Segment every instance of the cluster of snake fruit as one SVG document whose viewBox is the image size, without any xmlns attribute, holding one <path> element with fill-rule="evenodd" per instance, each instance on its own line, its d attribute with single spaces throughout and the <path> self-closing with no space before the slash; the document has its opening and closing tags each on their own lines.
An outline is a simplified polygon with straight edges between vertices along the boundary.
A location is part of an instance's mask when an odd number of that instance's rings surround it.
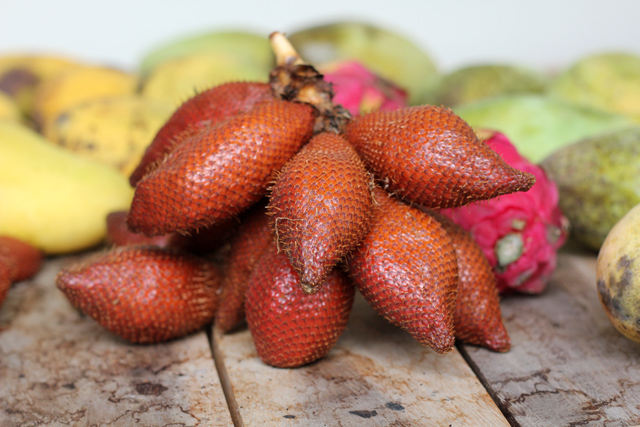
<svg viewBox="0 0 640 427">
<path fill-rule="evenodd" d="M 345 329 L 357 289 L 379 314 L 440 354 L 450 351 L 457 341 L 506 352 L 511 344 L 501 318 L 493 270 L 472 237 L 453 222 L 438 214 L 438 210 L 529 189 L 536 178 L 509 166 L 478 137 L 467 123 L 446 108 L 424 105 L 351 117 L 341 106 L 332 104 L 332 88 L 312 66 L 305 64 L 280 32 L 270 36 L 278 60 L 268 83 L 238 82 L 225 84 L 206 90 L 183 103 L 157 134 L 130 179 L 136 190 L 125 224 L 135 234 L 164 239 L 164 245 L 125 245 L 107 249 L 61 271 L 56 282 L 72 304 L 114 333 L 132 342 L 152 343 L 177 338 L 212 323 L 225 333 L 247 324 L 261 360 L 276 367 L 296 367 L 318 360 L 328 353 Z M 203 253 L 195 253 L 193 241 L 212 245 Z"/>
</svg>

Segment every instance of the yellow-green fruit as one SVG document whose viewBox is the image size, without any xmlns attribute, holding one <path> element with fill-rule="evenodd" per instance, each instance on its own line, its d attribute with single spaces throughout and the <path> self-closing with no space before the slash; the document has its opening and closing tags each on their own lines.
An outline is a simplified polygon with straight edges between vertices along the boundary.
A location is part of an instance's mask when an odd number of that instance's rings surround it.
<svg viewBox="0 0 640 427">
<path fill-rule="evenodd" d="M 16 102 L 8 95 L 3 92 L 0 92 L 0 120 L 8 120 L 18 122 L 21 120 L 21 114 L 18 106 Z"/>
<path fill-rule="evenodd" d="M 0 57 L 0 91 L 6 93 L 12 97 L 18 105 L 21 112 L 25 117 L 32 117 L 32 113 L 36 90 L 40 85 L 66 71 L 84 66 L 83 64 L 70 58 L 48 55 L 26 54 L 16 54 Z"/>
<path fill-rule="evenodd" d="M 626 53 L 608 52 L 589 56 L 578 61 L 555 79 L 551 85 L 549 92 L 554 96 L 582 105 L 626 115 L 640 123 L 640 55 Z"/>
<path fill-rule="evenodd" d="M 470 103 L 497 96 L 511 94 L 541 94 L 546 90 L 547 82 L 546 76 L 525 67 L 505 64 L 477 64 L 456 69 L 440 78 L 428 103 L 451 107 Z"/>
<path fill-rule="evenodd" d="M 640 202 L 640 127 L 632 127 L 587 138 L 558 150 L 542 161 L 541 165 L 550 177 L 557 185 L 559 193 L 559 207 L 570 221 L 572 238 L 593 249 L 598 250 L 613 226 L 632 208 Z"/>
<path fill-rule="evenodd" d="M 633 341 L 640 342 L 640 205 L 637 205 L 626 214 L 611 230 L 601 248 L 598 255 L 596 269 L 597 288 L 602 305 L 609 319 L 618 331 Z"/>
<path fill-rule="evenodd" d="M 258 81 L 267 82 L 270 70 L 268 67 L 261 67 L 249 62 L 239 59 L 236 55 L 219 53 L 214 55 L 209 53 L 197 53 L 165 61 L 152 71 L 143 82 L 142 89 L 142 95 L 147 98 L 170 103 L 176 108 L 185 101 L 198 93 L 217 85 L 233 81 Z"/>
<path fill-rule="evenodd" d="M 210 56 L 224 58 L 231 57 L 243 63 L 251 64 L 256 67 L 270 69 L 275 65 L 274 58 L 267 34 L 261 34 L 240 30 L 224 30 L 188 36 L 170 41 L 156 47 L 145 55 L 141 62 L 140 73 L 146 77 L 150 72 L 164 62 L 188 55 L 204 53 Z"/>
<path fill-rule="evenodd" d="M 128 209 L 133 193 L 126 177 L 112 168 L 80 157 L 47 141 L 39 134 L 20 124 L 6 121 L 0 123 L 0 233 L 22 239 L 49 254 L 69 253 L 91 247 L 101 242 L 106 234 L 106 216 L 109 212 Z"/>
<path fill-rule="evenodd" d="M 174 111 L 173 107 L 166 103 L 144 98 L 138 95 L 123 95 L 123 96 L 94 99 L 78 105 L 62 114 L 43 129 L 44 135 L 50 140 L 81 156 L 106 164 L 119 170 L 128 177 L 138 163 L 147 146 L 151 143 L 156 133 Z"/>
<path fill-rule="evenodd" d="M 138 82 L 137 76 L 120 70 L 98 66 L 87 67 L 71 70 L 45 82 L 38 88 L 34 105 L 34 117 L 41 127 L 46 126 L 48 122 L 54 120 L 62 113 L 73 107 L 89 100 L 109 96 L 131 94 L 135 93 Z"/>
<path fill-rule="evenodd" d="M 363 22 L 339 22 L 330 24 L 317 26 L 294 32 L 287 37 L 304 60 L 319 67 L 326 63 L 344 60 L 356 60 L 380 76 L 388 79 L 407 91 L 410 104 L 414 105 L 424 103 L 437 75 L 437 69 L 434 62 L 426 51 L 404 36 L 393 31 Z"/>
</svg>

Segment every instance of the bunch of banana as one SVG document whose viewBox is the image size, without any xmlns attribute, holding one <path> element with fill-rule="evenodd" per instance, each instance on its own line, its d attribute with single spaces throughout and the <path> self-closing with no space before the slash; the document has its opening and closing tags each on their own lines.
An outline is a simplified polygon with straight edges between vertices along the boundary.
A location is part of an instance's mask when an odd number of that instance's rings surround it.
<svg viewBox="0 0 640 427">
<path fill-rule="evenodd" d="M 89 100 L 68 109 L 41 130 L 46 138 L 78 155 L 110 166 L 120 171 L 123 175 L 128 177 L 139 161 L 144 151 L 160 128 L 175 109 L 171 105 L 163 102 L 144 98 L 135 94 L 126 94 L 121 96 L 99 97 Z"/>
<path fill-rule="evenodd" d="M 22 124 L 6 120 L 0 122 L 0 227 L 0 234 L 14 237 L 27 242 L 49 254 L 68 253 L 88 248 L 101 242 L 106 234 L 106 215 L 111 211 L 127 209 L 131 201 L 133 191 L 125 177 L 112 168 L 76 155 L 72 152 L 52 144 L 36 132 Z"/>
<path fill-rule="evenodd" d="M 9 55 L 0 57 L 0 92 L 4 92 L 14 99 L 17 104 L 22 115 L 29 118 L 32 114 L 35 93 L 40 85 L 66 71 L 84 66 L 79 61 L 69 58 L 59 56 L 35 55 Z"/>
<path fill-rule="evenodd" d="M 42 128 L 46 128 L 60 115 L 70 109 L 86 101 L 109 96 L 129 94 L 133 94 L 136 90 L 138 79 L 136 75 L 123 71 L 102 66 L 93 66 L 88 65 L 64 72 L 42 83 L 36 91 L 33 108 L 33 116 L 38 125 Z"/>
<path fill-rule="evenodd" d="M 8 95 L 3 92 L 0 92 L 0 120 L 9 120 L 17 122 L 21 121 L 21 114 L 18 106 L 16 102 Z"/>
</svg>

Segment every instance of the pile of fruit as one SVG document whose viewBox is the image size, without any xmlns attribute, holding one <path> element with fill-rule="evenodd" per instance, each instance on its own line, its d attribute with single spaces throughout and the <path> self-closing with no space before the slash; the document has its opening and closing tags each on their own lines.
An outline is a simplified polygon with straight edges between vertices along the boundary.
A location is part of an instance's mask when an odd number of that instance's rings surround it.
<svg viewBox="0 0 640 427">
<path fill-rule="evenodd" d="M 36 273 L 43 256 L 73 253 L 107 244 L 107 248 L 60 272 L 57 283 L 73 305 L 114 333 L 132 342 L 153 343 L 181 337 L 212 323 L 226 333 L 247 323 L 262 361 L 275 366 L 294 367 L 319 359 L 331 349 L 346 326 L 356 290 L 384 317 L 439 353 L 450 351 L 456 340 L 504 352 L 511 346 L 500 316 L 499 294 L 543 292 L 555 267 L 555 253 L 567 238 L 569 222 L 575 239 L 598 250 L 611 227 L 640 200 L 637 169 L 638 112 L 627 99 L 613 100 L 594 84 L 577 87 L 574 82 L 614 75 L 616 68 L 640 70 L 632 55 L 613 54 L 588 58 L 554 79 L 521 67 L 498 64 L 472 66 L 441 76 L 427 54 L 399 35 L 361 23 L 341 23 L 300 31 L 287 38 L 276 32 L 269 38 L 244 32 L 217 32 L 169 44 L 145 57 L 138 74 L 56 57 L 0 57 L 0 235 L 10 235 L 13 243 L 0 242 L 0 304 L 11 284 Z M 640 96 L 634 79 L 619 79 L 627 97 Z"/>
</svg>

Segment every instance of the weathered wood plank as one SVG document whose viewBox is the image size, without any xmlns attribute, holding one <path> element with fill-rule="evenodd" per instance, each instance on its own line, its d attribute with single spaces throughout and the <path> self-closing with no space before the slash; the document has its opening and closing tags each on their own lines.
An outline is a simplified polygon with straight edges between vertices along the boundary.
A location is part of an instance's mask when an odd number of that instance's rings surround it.
<svg viewBox="0 0 640 427">
<path fill-rule="evenodd" d="M 640 344 L 629 341 L 616 331 L 605 315 L 598 298 L 595 281 L 595 258 L 594 254 L 562 253 L 559 258 L 558 267 L 546 292 L 542 295 L 533 297 L 517 296 L 505 298 L 502 303 L 503 316 L 512 340 L 512 350 L 506 354 L 496 354 L 480 349 L 467 347 L 468 356 L 502 404 L 505 414 L 515 424 L 522 426 L 628 426 L 640 424 Z"/>
<path fill-rule="evenodd" d="M 110 334 L 91 319 L 74 310 L 64 296 L 55 286 L 55 277 L 61 265 L 70 259 L 63 258 L 46 263 L 43 270 L 33 281 L 17 284 L 11 291 L 0 312 L 0 426 L 127 426 L 134 425 L 157 426 L 171 425 L 190 426 L 228 426 L 232 424 L 216 372 L 206 334 L 202 332 L 183 339 L 159 345 L 146 346 L 129 344 Z"/>
<path fill-rule="evenodd" d="M 507 421 L 458 352 L 441 355 L 421 346 L 407 334 L 378 317 L 363 299 L 358 297 L 347 330 L 327 357 L 317 362 L 298 369 L 276 369 L 265 365 L 258 358 L 248 330 L 228 335 L 214 334 L 214 343 L 223 359 L 244 425 L 251 426 L 275 425 L 294 426 L 330 425 L 335 426 L 430 426 L 464 426 L 469 425 L 508 426 Z"/>
</svg>

